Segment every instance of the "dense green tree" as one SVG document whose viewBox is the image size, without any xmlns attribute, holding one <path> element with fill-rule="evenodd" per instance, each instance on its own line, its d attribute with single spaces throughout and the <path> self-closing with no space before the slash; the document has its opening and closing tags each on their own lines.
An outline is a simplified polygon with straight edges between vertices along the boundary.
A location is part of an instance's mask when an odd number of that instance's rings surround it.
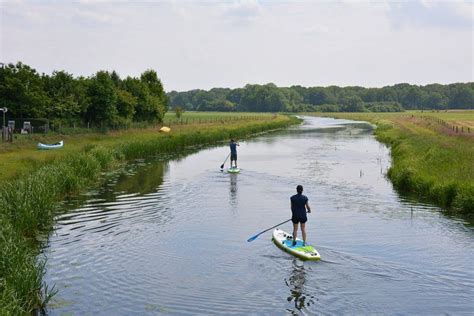
<svg viewBox="0 0 474 316">
<path fill-rule="evenodd" d="M 156 71 L 150 69 L 146 71 L 142 74 L 140 78 L 142 83 L 143 83 L 148 87 L 149 93 L 148 99 L 146 105 L 143 109 L 145 111 L 141 114 L 147 115 L 147 119 L 153 121 L 155 120 L 162 121 L 163 118 L 168 108 L 168 98 L 165 93 L 162 84 L 157 75 Z"/>
<path fill-rule="evenodd" d="M 141 80 L 136 78 L 129 77 L 123 81 L 125 88 L 130 94 L 136 98 L 135 112 L 133 118 L 136 121 L 150 121 L 161 120 L 162 116 L 161 115 L 160 108 L 161 104 L 159 98 L 151 95 L 149 87 L 147 83 Z"/>
<path fill-rule="evenodd" d="M 119 118 L 119 123 L 124 125 L 128 125 L 133 121 L 133 117 L 135 112 L 135 108 L 138 102 L 137 98 L 127 91 L 123 90 L 117 90 L 117 110 Z"/>
<path fill-rule="evenodd" d="M 15 65 L 9 64 L 0 69 L 0 86 L 1 106 L 9 109 L 8 116 L 21 119 L 26 118 L 44 118 L 46 114 L 51 101 L 44 89 L 43 80 L 36 70 L 20 62 Z"/>
<path fill-rule="evenodd" d="M 113 81 L 109 73 L 104 71 L 99 71 L 95 76 L 91 78 L 88 88 L 88 97 L 90 105 L 87 109 L 85 116 L 87 121 L 96 126 L 112 126 L 118 123 L 117 97 L 116 89 Z"/>
<path fill-rule="evenodd" d="M 49 75 L 39 75 L 35 69 L 20 63 L 6 65 L 0 69 L 0 106 L 10 108 L 7 117 L 14 118 L 47 118 L 54 122 L 93 124 L 97 126 L 109 126 L 126 125 L 133 121 L 161 121 L 170 104 L 174 108 L 179 105 L 185 110 L 274 112 L 285 111 L 398 111 L 405 109 L 471 109 L 474 105 L 474 83 L 457 83 L 448 85 L 434 84 L 423 86 L 402 83 L 381 88 L 365 88 L 357 86 L 343 87 L 334 86 L 324 87 L 308 87 L 296 86 L 280 88 L 273 84 L 251 85 L 236 89 L 222 88 L 214 88 L 208 91 L 199 89 L 183 92 L 173 91 L 166 94 L 155 70 L 146 70 L 139 78 L 127 77 L 123 81 L 116 72 L 100 72 L 89 78 L 76 78 L 63 71 L 56 71 Z"/>
<path fill-rule="evenodd" d="M 346 112 L 362 112 L 366 111 L 362 100 L 359 96 L 355 95 L 347 95 L 342 98 L 340 102 L 342 105 L 342 110 Z"/>
<path fill-rule="evenodd" d="M 463 83 L 448 85 L 433 84 L 425 86 L 419 86 L 402 83 L 392 86 L 388 86 L 381 88 L 365 88 L 357 86 L 343 87 L 334 86 L 324 87 L 309 87 L 295 86 L 278 88 L 274 84 L 258 85 L 247 85 L 243 88 L 231 89 L 192 90 L 185 92 L 179 92 L 173 91 L 169 93 L 171 104 L 183 106 L 186 110 L 237 111 L 261 111 L 265 112 L 286 111 L 399 111 L 406 109 L 420 109 L 473 108 L 474 83 Z M 226 100 L 234 105 L 224 106 Z"/>
<path fill-rule="evenodd" d="M 449 107 L 455 109 L 470 108 L 471 110 L 474 106 L 474 89 L 468 85 L 454 84 L 449 86 L 451 91 L 450 93 L 451 99 L 450 97 Z"/>
<path fill-rule="evenodd" d="M 20 62 L 16 64 L 10 64 L 0 68 L 0 106 L 10 108 L 7 117 L 19 119 L 26 118 L 46 118 L 55 124 L 72 124 L 80 123 L 106 127 L 109 126 L 128 125 L 132 120 L 141 121 L 145 120 L 154 121 L 162 119 L 168 107 L 168 97 L 165 93 L 156 72 L 152 70 L 147 70 L 138 78 L 129 77 L 123 81 L 115 71 L 110 72 L 100 71 L 88 78 L 80 77 L 76 78 L 64 71 L 55 71 L 50 75 L 39 75 L 36 70 Z"/>
<path fill-rule="evenodd" d="M 81 104 L 81 99 L 85 98 L 84 91 L 79 82 L 73 78 L 73 76 L 63 71 L 56 71 L 50 76 L 43 76 L 44 87 L 51 101 L 46 114 L 48 118 L 53 118 L 52 121 L 56 121 L 59 123 L 76 123 L 81 121 L 81 114 L 83 110 L 83 104 Z"/>
</svg>

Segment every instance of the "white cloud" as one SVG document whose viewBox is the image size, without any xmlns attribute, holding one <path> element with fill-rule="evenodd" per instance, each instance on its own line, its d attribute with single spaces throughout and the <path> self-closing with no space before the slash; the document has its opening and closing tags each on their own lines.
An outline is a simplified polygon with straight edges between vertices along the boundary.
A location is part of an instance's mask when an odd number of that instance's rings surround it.
<svg viewBox="0 0 474 316">
<path fill-rule="evenodd" d="M 412 26 L 438 28 L 473 28 L 474 18 L 473 12 L 474 6 L 474 2 L 448 1 L 435 1 L 419 0 L 414 1 L 389 2 L 389 9 L 387 13 L 394 26 L 399 27 Z"/>
<path fill-rule="evenodd" d="M 279 85 L 353 85 L 380 86 L 402 82 L 418 83 L 472 81 L 472 29 L 456 21 L 473 4 L 461 2 L 452 5 L 441 3 L 418 3 L 411 7 L 408 3 L 366 2 L 277 2 L 273 1 L 195 2 L 176 1 L 164 2 L 143 1 L 135 2 L 88 1 L 69 3 L 55 2 L 2 2 L 2 18 L 0 59 L 4 62 L 23 61 L 42 72 L 63 69 L 77 75 L 90 75 L 101 69 L 118 71 L 122 76 L 137 75 L 150 67 L 157 70 L 167 90 L 175 89 L 210 88 L 218 86 L 236 87 L 251 83 L 273 82 Z M 460 19 L 464 24 L 469 16 Z"/>
<path fill-rule="evenodd" d="M 254 0 L 242 0 L 240 1 L 236 1 L 229 3 L 225 3 L 221 4 L 224 15 L 231 16 L 241 17 L 245 18 L 259 15 L 262 9 L 258 1 Z"/>
</svg>

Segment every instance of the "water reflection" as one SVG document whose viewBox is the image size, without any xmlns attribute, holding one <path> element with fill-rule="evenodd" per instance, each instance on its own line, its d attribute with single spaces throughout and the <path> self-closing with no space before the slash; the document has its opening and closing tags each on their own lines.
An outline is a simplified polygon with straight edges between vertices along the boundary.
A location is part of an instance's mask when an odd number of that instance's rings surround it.
<svg viewBox="0 0 474 316">
<path fill-rule="evenodd" d="M 138 193 L 141 195 L 143 195 L 154 192 L 162 185 L 163 181 L 163 176 L 168 169 L 168 163 L 161 161 L 155 161 L 153 163 L 132 172 L 132 174 L 126 173 L 122 173 L 117 180 L 114 190 L 116 192 L 121 192 L 130 194 L 133 193 Z"/>
<path fill-rule="evenodd" d="M 237 190 L 238 192 L 237 181 L 238 175 L 236 174 L 229 174 L 230 178 L 230 183 L 229 198 L 229 202 L 231 206 L 236 207 L 238 203 L 237 202 Z"/>
<path fill-rule="evenodd" d="M 287 298 L 287 300 L 290 304 L 292 301 L 296 310 L 288 309 L 289 312 L 296 315 L 301 311 L 306 308 L 314 304 L 314 296 L 305 293 L 305 284 L 307 280 L 307 274 L 308 272 L 304 265 L 304 262 L 299 261 L 298 259 L 294 259 L 291 273 L 288 279 L 285 280 L 286 285 L 290 288 L 290 294 Z"/>
</svg>

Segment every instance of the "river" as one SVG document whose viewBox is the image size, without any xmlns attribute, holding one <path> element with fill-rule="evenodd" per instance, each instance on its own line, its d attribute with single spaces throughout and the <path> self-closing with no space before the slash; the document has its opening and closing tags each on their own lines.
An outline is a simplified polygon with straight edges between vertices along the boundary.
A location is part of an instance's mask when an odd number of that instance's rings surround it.
<svg viewBox="0 0 474 316">
<path fill-rule="evenodd" d="M 225 145 L 193 151 L 182 157 L 163 157 L 133 162 L 108 176 L 103 187 L 62 203 L 62 212 L 56 218 L 54 230 L 42 252 L 47 259 L 46 283 L 60 291 L 49 304 L 47 312 L 51 315 L 76 314 L 80 315 L 231 314 L 415 314 L 472 313 L 474 309 L 474 229 L 461 219 L 445 216 L 438 208 L 407 199 L 397 193 L 385 175 L 390 164 L 389 148 L 375 140 L 369 124 L 326 118 L 306 117 L 303 125 L 240 142 L 239 153 L 240 174 L 231 175 L 218 169 L 229 151 Z M 308 241 L 320 251 L 322 261 L 304 262 L 282 251 L 271 242 L 271 230 L 250 243 L 246 239 L 290 217 L 289 200 L 297 184 L 302 184 L 313 210 L 307 222 Z M 291 232 L 291 222 L 280 227 Z"/>
</svg>

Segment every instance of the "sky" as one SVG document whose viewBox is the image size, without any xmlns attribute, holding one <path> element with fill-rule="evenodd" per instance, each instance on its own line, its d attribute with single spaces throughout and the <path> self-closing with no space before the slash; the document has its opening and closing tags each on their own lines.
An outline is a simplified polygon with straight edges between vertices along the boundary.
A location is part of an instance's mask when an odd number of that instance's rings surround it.
<svg viewBox="0 0 474 316">
<path fill-rule="evenodd" d="M 254 0 L 232 1 L 145 1 L 79 0 L 75 1 L 47 0 L 26 1 L 18 0 L 0 0 L 0 62 L 8 63 L 20 61 L 31 66 L 41 73 L 51 73 L 55 70 L 64 70 L 76 76 L 91 76 L 99 70 L 116 71 L 121 77 L 138 76 L 147 69 L 156 69 L 166 91 L 181 91 L 219 87 L 237 88 L 249 84 L 274 83 L 278 86 L 300 85 L 305 86 L 349 86 L 380 87 L 399 83 L 424 84 L 437 83 L 472 82 L 474 65 L 474 1 L 346 1 L 260 1 Z"/>
</svg>

